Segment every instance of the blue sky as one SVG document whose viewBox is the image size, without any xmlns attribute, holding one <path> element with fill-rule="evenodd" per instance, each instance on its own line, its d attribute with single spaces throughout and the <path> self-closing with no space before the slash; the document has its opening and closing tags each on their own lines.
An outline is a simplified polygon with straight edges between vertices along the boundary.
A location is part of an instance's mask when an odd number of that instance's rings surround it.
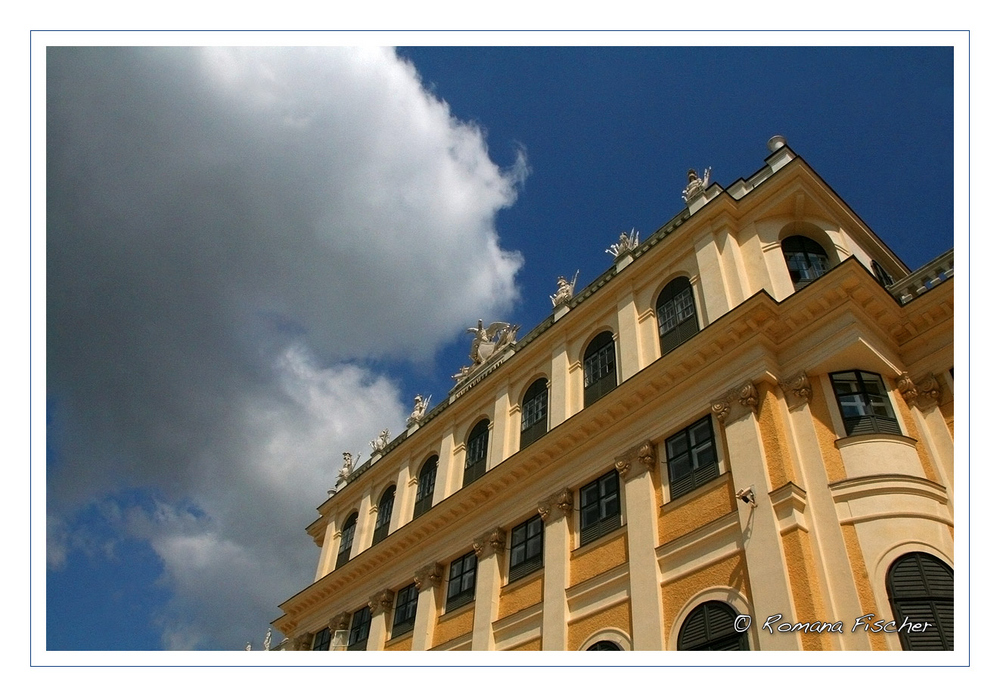
<svg viewBox="0 0 1000 697">
<path fill-rule="evenodd" d="M 363 451 L 383 426 L 398 435 L 416 392 L 443 400 L 469 350 L 465 330 L 480 318 L 521 324 L 523 335 L 550 314 L 556 276 L 580 272 L 580 287 L 612 265 L 605 248 L 634 227 L 643 239 L 680 211 L 687 170 L 712 168 L 711 179 L 726 185 L 761 168 L 768 138 L 778 133 L 912 269 L 954 246 L 953 52 L 950 47 L 728 48 L 403 48 L 389 52 L 157 49 L 50 49 L 48 56 L 48 273 L 47 642 L 48 650 L 237 649 L 259 643 L 279 603 L 312 581 L 318 551 L 303 531 L 335 480 L 342 450 Z"/>
</svg>

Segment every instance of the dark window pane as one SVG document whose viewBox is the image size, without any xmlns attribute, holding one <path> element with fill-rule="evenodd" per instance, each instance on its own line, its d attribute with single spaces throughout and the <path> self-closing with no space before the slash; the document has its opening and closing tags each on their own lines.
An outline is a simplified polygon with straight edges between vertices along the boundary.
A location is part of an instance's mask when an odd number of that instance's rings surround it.
<svg viewBox="0 0 1000 697">
<path fill-rule="evenodd" d="M 847 371 L 831 374 L 831 379 L 837 398 L 847 436 L 874 433 L 884 433 L 901 434 L 901 430 L 897 422 L 881 377 L 876 374 L 859 371 Z"/>
<path fill-rule="evenodd" d="M 697 606 L 688 616 L 682 625 L 678 640 L 678 650 L 694 651 L 749 650 L 746 634 L 737 632 L 734 625 L 737 614 L 729 605 L 718 601 L 710 601 Z"/>
<path fill-rule="evenodd" d="M 668 473 L 671 499 L 675 499 L 714 479 L 719 473 L 718 460 L 714 442 L 714 434 L 710 417 L 706 416 L 694 424 L 667 439 L 666 444 Z"/>
<path fill-rule="evenodd" d="M 814 280 L 818 279 L 829 270 L 829 263 L 827 255 L 823 247 L 816 242 L 808 238 L 800 236 L 792 236 L 784 239 L 781 244 L 782 249 L 792 282 L 797 291 Z"/>
<path fill-rule="evenodd" d="M 580 489 L 581 512 L 581 544 L 585 544 L 599 537 L 620 527 L 620 509 L 618 475 L 614 470 Z"/>
</svg>

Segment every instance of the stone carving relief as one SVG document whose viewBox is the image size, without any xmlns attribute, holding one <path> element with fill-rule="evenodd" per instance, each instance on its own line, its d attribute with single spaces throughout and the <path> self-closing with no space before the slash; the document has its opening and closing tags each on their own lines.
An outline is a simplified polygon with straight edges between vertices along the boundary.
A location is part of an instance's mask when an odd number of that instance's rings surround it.
<svg viewBox="0 0 1000 697">
<path fill-rule="evenodd" d="M 725 395 L 711 402 L 711 411 L 721 423 L 726 423 L 737 416 L 750 412 L 757 413 L 759 406 L 759 393 L 753 382 L 749 380 L 739 386 L 728 391 Z"/>
<path fill-rule="evenodd" d="M 477 557 L 481 559 L 490 554 L 501 552 L 505 549 L 506 535 L 505 531 L 498 526 L 489 532 L 473 541 L 473 549 Z"/>
<path fill-rule="evenodd" d="M 351 613 L 347 612 L 343 612 L 331 619 L 328 625 L 331 631 L 344 630 L 349 629 L 351 620 Z"/>
<path fill-rule="evenodd" d="M 913 406 L 914 404 L 924 412 L 939 404 L 940 394 L 940 384 L 931 372 L 915 382 L 907 372 L 903 372 L 896 381 L 896 385 L 908 406 Z"/>
<path fill-rule="evenodd" d="M 433 563 L 419 569 L 414 576 L 414 582 L 418 591 L 426 587 L 438 587 L 442 581 L 443 575 L 443 567 L 437 563 Z"/>
<path fill-rule="evenodd" d="M 559 492 L 538 503 L 537 509 L 543 521 L 556 520 L 562 516 L 569 517 L 573 510 L 574 501 L 573 492 L 567 488 Z"/>
<path fill-rule="evenodd" d="M 782 390 L 788 407 L 793 408 L 800 406 L 810 401 L 812 397 L 812 389 L 810 379 L 806 373 L 803 371 L 787 380 L 779 382 L 779 386 Z"/>
<path fill-rule="evenodd" d="M 650 441 L 646 441 L 617 456 L 615 460 L 615 468 L 623 478 L 630 479 L 643 473 L 650 471 L 655 467 L 657 459 L 656 446 Z"/>
<path fill-rule="evenodd" d="M 377 593 L 370 597 L 368 604 L 370 611 L 373 616 L 384 611 L 392 610 L 395 593 L 388 588 Z"/>
<path fill-rule="evenodd" d="M 557 277 L 557 290 L 556 294 L 550 296 L 554 308 L 560 305 L 568 303 L 573 297 L 579 273 L 579 269 L 574 276 L 573 281 L 567 281 L 565 277 L 561 276 Z"/>
<path fill-rule="evenodd" d="M 688 169 L 688 183 L 682 193 L 682 197 L 685 203 L 689 203 L 704 191 L 708 185 L 711 170 L 711 166 L 704 171 L 703 177 L 699 178 L 695 169 Z"/>
<path fill-rule="evenodd" d="M 620 235 L 618 243 L 612 245 L 605 251 L 613 256 L 616 260 L 621 257 L 637 248 L 639 243 L 639 233 L 633 228 L 631 232 L 627 233 L 623 231 Z"/>
</svg>

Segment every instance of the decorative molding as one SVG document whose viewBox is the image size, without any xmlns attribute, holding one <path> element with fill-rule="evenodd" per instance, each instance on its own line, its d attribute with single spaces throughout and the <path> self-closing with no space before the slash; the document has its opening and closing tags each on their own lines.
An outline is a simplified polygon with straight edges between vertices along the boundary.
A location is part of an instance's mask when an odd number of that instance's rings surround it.
<svg viewBox="0 0 1000 697">
<path fill-rule="evenodd" d="M 749 411 L 757 414 L 760 400 L 758 391 L 752 380 L 748 380 L 737 387 L 730 390 L 720 397 L 712 401 L 711 410 L 720 422 L 727 423 L 732 419 Z M 741 407 L 733 411 L 737 404 Z"/>
<path fill-rule="evenodd" d="M 416 572 L 414 576 L 414 583 L 418 591 L 426 587 L 438 587 L 442 581 L 443 575 L 443 567 L 438 563 L 433 563 L 423 567 Z"/>
<path fill-rule="evenodd" d="M 911 407 L 915 405 L 923 411 L 927 411 L 939 404 L 940 396 L 940 384 L 931 372 L 915 382 L 907 372 L 903 372 L 896 381 L 897 387 L 907 404 Z"/>
<path fill-rule="evenodd" d="M 385 589 L 371 596 L 368 602 L 369 609 L 373 616 L 385 611 L 392 610 L 395 592 L 389 589 Z"/>
<path fill-rule="evenodd" d="M 334 617 L 329 621 L 328 626 L 331 631 L 345 630 L 349 629 L 352 615 L 348 612 L 345 611 Z"/>
<path fill-rule="evenodd" d="M 292 651 L 308 651 L 311 647 L 312 633 L 305 633 L 300 635 L 299 635 L 292 640 Z"/>
<path fill-rule="evenodd" d="M 505 531 L 501 527 L 497 527 L 473 541 L 473 548 L 477 558 L 481 559 L 487 556 L 491 553 L 497 553 L 501 552 L 505 549 L 506 535 Z"/>
<path fill-rule="evenodd" d="M 555 521 L 564 516 L 569 518 L 573 510 L 574 502 L 574 497 L 573 493 L 568 487 L 561 491 L 539 502 L 537 508 L 539 514 L 543 521 L 548 522 L 551 520 Z"/>
<path fill-rule="evenodd" d="M 770 500 L 778 522 L 780 534 L 784 534 L 793 530 L 801 529 L 808 533 L 809 528 L 805 512 L 807 502 L 806 491 L 793 482 L 788 483 L 769 493 Z"/>
<path fill-rule="evenodd" d="M 620 476 L 628 480 L 655 469 L 657 459 L 656 445 L 650 441 L 646 441 L 617 456 L 614 465 Z M 633 468 L 632 464 L 640 465 Z"/>
<path fill-rule="evenodd" d="M 786 380 L 779 381 L 779 386 L 784 395 L 786 403 L 789 409 L 795 408 L 810 402 L 813 394 L 811 383 L 808 375 L 803 371 L 798 374 Z"/>
</svg>

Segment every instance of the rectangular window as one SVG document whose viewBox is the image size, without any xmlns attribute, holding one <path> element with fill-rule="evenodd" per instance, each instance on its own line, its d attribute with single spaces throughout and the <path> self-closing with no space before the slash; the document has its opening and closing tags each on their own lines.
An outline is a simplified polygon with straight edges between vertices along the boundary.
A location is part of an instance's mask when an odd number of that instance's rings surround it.
<svg viewBox="0 0 1000 697">
<path fill-rule="evenodd" d="M 341 536 L 335 568 L 339 568 L 349 561 L 351 552 L 356 525 L 357 518 L 355 514 L 347 523 L 341 532 Z"/>
<path fill-rule="evenodd" d="M 877 433 L 902 434 L 880 375 L 856 370 L 830 374 L 847 436 Z"/>
<path fill-rule="evenodd" d="M 331 632 L 329 627 L 325 627 L 313 637 L 312 651 L 328 651 L 331 641 Z"/>
<path fill-rule="evenodd" d="M 450 567 L 447 591 L 446 611 L 450 611 L 474 600 L 477 564 L 477 559 L 474 552 L 471 552 L 452 562 Z"/>
<path fill-rule="evenodd" d="M 349 642 L 347 648 L 348 651 L 359 651 L 366 650 L 367 640 L 369 635 L 371 619 L 371 613 L 368 605 L 357 611 L 353 614 L 349 637 Z"/>
<path fill-rule="evenodd" d="M 410 584 L 399 591 L 396 596 L 396 604 L 392 632 L 393 637 L 399 636 L 413 629 L 416 615 L 418 592 L 415 584 Z"/>
<path fill-rule="evenodd" d="M 542 382 L 542 389 L 529 398 L 525 399 L 522 405 L 521 424 L 520 446 L 522 449 L 547 433 L 547 389 Z"/>
<path fill-rule="evenodd" d="M 435 461 L 424 466 L 420 474 L 417 491 L 413 518 L 417 518 L 431 508 L 432 504 L 436 477 L 437 473 L 436 458 Z"/>
<path fill-rule="evenodd" d="M 668 438 L 666 444 L 670 494 L 672 500 L 677 498 L 714 479 L 719 475 L 719 469 L 715 446 L 713 429 L 710 416 L 706 416 L 694 424 Z"/>
<path fill-rule="evenodd" d="M 508 581 L 514 581 L 542 567 L 543 557 L 543 523 L 540 515 L 536 515 L 530 519 L 512 529 L 511 534 L 509 556 L 510 564 L 509 568 Z"/>
<path fill-rule="evenodd" d="M 618 474 L 615 469 L 580 489 L 580 506 L 581 546 L 621 527 Z"/>
</svg>

